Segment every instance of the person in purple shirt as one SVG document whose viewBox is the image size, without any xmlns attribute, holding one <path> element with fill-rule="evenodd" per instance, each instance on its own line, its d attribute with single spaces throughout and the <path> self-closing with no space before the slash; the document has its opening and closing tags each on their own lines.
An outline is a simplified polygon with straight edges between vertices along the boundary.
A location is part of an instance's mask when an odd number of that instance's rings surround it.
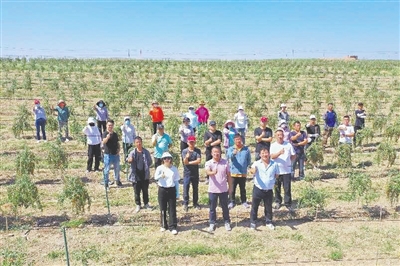
<svg viewBox="0 0 400 266">
<path fill-rule="evenodd" d="M 213 232 L 215 230 L 216 216 L 216 210 L 218 199 L 223 212 L 223 217 L 225 225 L 225 229 L 228 231 L 231 231 L 229 211 L 228 204 L 228 197 L 232 192 L 232 181 L 230 173 L 230 169 L 229 164 L 227 160 L 221 158 L 221 148 L 215 145 L 212 149 L 212 159 L 206 162 L 205 166 L 206 172 L 209 177 L 209 185 L 208 190 L 210 206 L 209 215 L 209 220 L 210 224 L 209 228 L 209 232 Z"/>
<path fill-rule="evenodd" d="M 99 130 L 101 135 L 106 131 L 106 125 L 107 121 L 109 118 L 108 110 L 106 106 L 106 103 L 102 100 L 100 100 L 94 105 L 93 109 L 95 110 L 96 114 L 97 126 Z"/>
<path fill-rule="evenodd" d="M 307 134 L 306 132 L 301 130 L 301 124 L 299 121 L 295 121 L 293 125 L 294 130 L 290 132 L 289 137 L 291 143 L 294 149 L 296 154 L 296 158 L 292 163 L 292 173 L 291 178 L 294 179 L 294 176 L 297 164 L 299 165 L 299 180 L 303 180 L 304 178 L 304 163 L 306 158 L 305 155 L 305 145 L 308 143 Z"/>
<path fill-rule="evenodd" d="M 336 127 L 338 123 L 337 121 L 337 117 L 336 113 L 333 109 L 333 103 L 329 103 L 327 109 L 326 113 L 323 115 L 323 119 L 325 122 L 323 138 L 323 145 L 326 146 L 328 138 L 330 137 L 334 128 L 335 127 Z"/>
</svg>

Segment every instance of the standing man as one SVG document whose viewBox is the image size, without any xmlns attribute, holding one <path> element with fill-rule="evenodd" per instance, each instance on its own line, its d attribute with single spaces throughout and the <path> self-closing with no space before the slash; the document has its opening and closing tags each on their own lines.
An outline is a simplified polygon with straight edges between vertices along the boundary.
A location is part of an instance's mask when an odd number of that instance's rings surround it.
<svg viewBox="0 0 400 266">
<path fill-rule="evenodd" d="M 193 193 L 193 207 L 198 210 L 202 209 L 198 203 L 198 196 L 199 174 L 199 165 L 201 162 L 201 151 L 195 146 L 196 142 L 196 138 L 193 136 L 189 136 L 187 140 L 188 140 L 188 147 L 182 151 L 182 157 L 184 169 L 183 192 L 184 190 L 183 196 L 184 204 L 184 211 L 188 211 L 189 193 L 190 183 L 192 183 Z"/>
<path fill-rule="evenodd" d="M 124 119 L 124 125 L 121 126 L 122 135 L 123 147 L 124 154 L 124 158 L 126 161 L 128 154 L 129 150 L 133 147 L 133 143 L 136 136 L 136 131 L 134 127 L 131 123 L 131 120 L 129 116 L 126 116 Z"/>
<path fill-rule="evenodd" d="M 249 120 L 247 115 L 244 111 L 243 107 L 241 105 L 238 107 L 238 111 L 234 116 L 235 127 L 242 137 L 243 143 L 245 146 L 245 135 L 248 128 L 248 120 Z"/>
<path fill-rule="evenodd" d="M 60 139 L 62 139 L 62 131 L 64 128 L 65 132 L 65 141 L 68 142 L 69 140 L 69 136 L 68 121 L 70 116 L 70 112 L 68 106 L 67 108 L 66 104 L 64 100 L 60 100 L 59 99 L 58 104 L 55 109 L 52 106 L 52 110 L 57 112 L 58 116 L 57 115 L 58 125 L 58 131 Z"/>
<path fill-rule="evenodd" d="M 172 145 L 172 141 L 169 135 L 164 132 L 164 125 L 162 124 L 158 124 L 157 127 L 157 133 L 152 136 L 152 145 L 154 148 L 154 158 L 155 168 L 157 169 L 158 166 L 162 164 L 162 154 L 168 151 L 168 150 Z"/>
<path fill-rule="evenodd" d="M 164 116 L 162 108 L 159 106 L 157 101 L 153 101 L 152 104 L 152 108 L 149 112 L 150 117 L 151 115 L 153 126 L 153 134 L 156 134 L 157 130 L 157 125 L 162 124 L 163 120 L 164 120 Z"/>
<path fill-rule="evenodd" d="M 304 178 L 304 166 L 306 157 L 305 154 L 305 145 L 308 143 L 307 134 L 306 132 L 301 130 L 301 124 L 299 121 L 295 121 L 293 125 L 294 129 L 294 130 L 290 132 L 289 138 L 291 143 L 294 148 L 296 154 L 296 158 L 292 162 L 292 173 L 291 178 L 294 179 L 295 171 L 297 163 L 299 166 L 299 180 L 303 180 Z"/>
<path fill-rule="evenodd" d="M 288 125 L 289 123 L 289 115 L 286 109 L 287 108 L 286 104 L 282 103 L 280 106 L 280 111 L 278 111 L 278 121 L 283 120 L 285 120 Z"/>
<path fill-rule="evenodd" d="M 178 132 L 180 136 L 180 152 L 181 152 L 188 147 L 188 137 L 190 136 L 194 136 L 195 133 L 193 129 L 190 124 L 190 120 L 188 117 L 184 117 L 181 125 L 178 130 Z"/>
<path fill-rule="evenodd" d="M 350 125 L 350 117 L 347 115 L 346 114 L 343 118 L 343 123 L 338 127 L 340 135 L 339 142 L 341 144 L 350 144 L 350 146 L 353 142 L 353 138 L 355 134 L 353 126 Z"/>
<path fill-rule="evenodd" d="M 96 113 L 97 126 L 101 135 L 103 134 L 103 133 L 106 129 L 106 125 L 107 121 L 109 118 L 108 110 L 106 106 L 106 104 L 103 100 L 99 100 L 94 106 L 93 108 Z"/>
<path fill-rule="evenodd" d="M 104 147 L 104 183 L 107 189 L 109 185 L 113 184 L 113 182 L 109 183 L 109 172 L 111 163 L 114 167 L 114 176 L 116 183 L 118 187 L 122 187 L 122 184 L 120 180 L 120 158 L 119 154 L 120 150 L 118 133 L 114 132 L 114 121 L 110 119 L 107 122 L 107 128 L 105 132 L 103 132 L 103 138 L 102 142 Z"/>
<path fill-rule="evenodd" d="M 266 147 L 269 151 L 272 139 L 273 134 L 272 130 L 268 127 L 267 126 L 268 122 L 268 118 L 264 116 L 260 118 L 260 127 L 259 127 L 254 130 L 254 134 L 256 141 L 255 160 L 259 160 L 260 158 L 259 154 L 262 147 Z"/>
<path fill-rule="evenodd" d="M 246 197 L 246 187 L 247 169 L 251 163 L 251 155 L 250 151 L 248 147 L 243 145 L 241 134 L 237 133 L 234 137 L 234 146 L 229 147 L 227 151 L 227 157 L 230 163 L 230 169 L 231 175 L 233 182 L 233 187 L 228 208 L 231 209 L 235 206 L 235 194 L 237 185 L 239 185 L 240 191 L 240 197 L 241 203 L 244 208 L 249 208 Z"/>
<path fill-rule="evenodd" d="M 331 135 L 334 128 L 335 127 L 337 126 L 337 117 L 336 113 L 333 109 L 333 103 L 329 103 L 327 109 L 326 113 L 323 116 L 323 118 L 325 122 L 323 138 L 323 145 L 326 146 L 327 144 L 328 139 Z"/>
<path fill-rule="evenodd" d="M 87 137 L 88 153 L 87 168 L 86 173 L 88 173 L 92 171 L 93 160 L 93 156 L 95 158 L 95 162 L 94 169 L 95 172 L 100 172 L 99 167 L 101 159 L 101 149 L 100 144 L 102 140 L 102 137 L 97 126 L 96 125 L 96 121 L 93 117 L 89 117 L 87 123 L 88 125 L 84 127 L 83 131 L 82 131 Z"/>
<path fill-rule="evenodd" d="M 202 124 L 206 125 L 209 117 L 209 112 L 207 108 L 205 106 L 205 102 L 203 101 L 200 102 L 200 106 L 195 112 L 195 113 L 198 117 L 198 121 L 201 125 Z"/>
<path fill-rule="evenodd" d="M 217 146 L 212 148 L 212 159 L 206 162 L 205 167 L 207 175 L 210 177 L 209 186 L 208 190 L 210 206 L 209 215 L 209 232 L 213 232 L 215 230 L 216 216 L 216 210 L 218 199 L 222 209 L 225 228 L 227 231 L 231 231 L 229 211 L 228 204 L 228 196 L 232 191 L 232 180 L 230 175 L 229 164 L 227 160 L 221 158 L 221 148 Z"/>
<path fill-rule="evenodd" d="M 149 196 L 148 192 L 150 175 L 150 167 L 152 163 L 152 159 L 150 153 L 147 149 L 143 148 L 142 142 L 142 138 L 140 136 L 136 136 L 134 141 L 135 145 L 135 149 L 131 151 L 127 159 L 127 162 L 130 163 L 130 171 L 128 179 L 132 184 L 133 187 L 136 206 L 135 213 L 140 212 L 141 206 L 140 191 L 143 195 L 144 208 L 151 209 L 151 207 L 149 204 Z"/>
<path fill-rule="evenodd" d="M 274 161 L 270 160 L 270 156 L 269 152 L 267 148 L 263 147 L 260 151 L 260 155 L 261 159 L 253 163 L 250 170 L 250 174 L 254 174 L 254 183 L 252 195 L 252 205 L 250 217 L 250 228 L 254 230 L 256 229 L 256 225 L 258 208 L 262 199 L 264 206 L 264 213 L 266 221 L 266 225 L 269 229 L 274 230 L 274 226 L 272 222 L 273 213 L 272 212 L 273 194 L 273 190 L 276 180 L 279 176 L 279 169 L 278 165 Z"/>
<path fill-rule="evenodd" d="M 33 107 L 32 111 L 34 115 L 36 131 L 37 142 L 39 143 L 41 138 L 40 137 L 40 131 L 42 132 L 43 140 L 47 142 L 46 137 L 45 127 L 47 119 L 46 117 L 46 113 L 44 109 L 40 104 L 40 101 L 36 99 L 34 102 L 35 106 Z"/>
<path fill-rule="evenodd" d="M 292 161 L 296 159 L 296 154 L 293 147 L 290 143 L 283 140 L 283 130 L 279 127 L 275 132 L 276 141 L 271 146 L 270 154 L 270 158 L 278 165 L 279 169 L 279 175 L 274 188 L 275 200 L 275 209 L 279 209 L 282 203 L 281 189 L 282 184 L 284 189 L 284 204 L 290 212 L 291 210 L 292 199 L 291 194 L 291 183 Z"/>
<path fill-rule="evenodd" d="M 356 135 L 358 130 L 363 129 L 365 126 L 366 111 L 363 108 L 363 103 L 361 102 L 358 103 L 358 108 L 355 112 L 356 119 L 354 129 L 354 142 L 355 146 L 357 144 L 356 139 Z"/>
<path fill-rule="evenodd" d="M 206 148 L 205 153 L 206 161 L 208 161 L 212 159 L 212 149 L 213 147 L 217 147 L 221 148 L 222 138 L 222 132 L 218 130 L 216 130 L 216 122 L 214 121 L 210 121 L 209 124 L 209 130 L 205 132 L 204 137 L 204 145 Z M 206 183 L 208 183 L 209 179 L 208 174 L 206 177 Z"/>
<path fill-rule="evenodd" d="M 321 133 L 320 126 L 317 124 L 315 115 L 310 115 L 310 119 L 309 123 L 306 124 L 306 129 L 307 135 L 309 139 L 308 143 L 306 145 L 305 149 L 306 149 L 314 142 L 320 137 Z"/>
</svg>

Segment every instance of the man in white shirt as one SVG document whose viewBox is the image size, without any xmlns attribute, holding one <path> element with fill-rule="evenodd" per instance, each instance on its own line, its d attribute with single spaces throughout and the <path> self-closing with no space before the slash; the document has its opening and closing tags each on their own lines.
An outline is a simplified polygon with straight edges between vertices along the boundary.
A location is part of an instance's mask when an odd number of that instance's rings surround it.
<svg viewBox="0 0 400 266">
<path fill-rule="evenodd" d="M 350 117 L 347 115 L 346 114 L 343 118 L 343 124 L 342 124 L 338 127 L 340 135 L 339 142 L 341 144 L 352 144 L 354 135 L 355 135 L 354 131 L 354 127 L 350 125 Z"/>
<path fill-rule="evenodd" d="M 291 194 L 291 184 L 292 162 L 296 159 L 296 154 L 294 149 L 292 145 L 288 142 L 283 140 L 284 136 L 283 129 L 279 128 L 275 131 L 276 142 L 272 143 L 270 149 L 270 156 L 273 161 L 278 165 L 279 169 L 279 173 L 274 190 L 275 198 L 275 209 L 279 209 L 282 203 L 281 188 L 282 184 L 284 189 L 284 204 L 290 212 L 291 210 L 292 199 Z"/>
</svg>

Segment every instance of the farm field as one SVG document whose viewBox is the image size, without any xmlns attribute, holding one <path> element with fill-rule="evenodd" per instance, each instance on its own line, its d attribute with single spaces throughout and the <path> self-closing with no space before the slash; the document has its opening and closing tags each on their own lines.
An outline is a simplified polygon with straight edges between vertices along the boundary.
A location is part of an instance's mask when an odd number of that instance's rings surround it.
<svg viewBox="0 0 400 266">
<path fill-rule="evenodd" d="M 400 165 L 400 74 L 399 61 L 289 60 L 245 61 L 161 61 L 96 59 L 86 60 L 46 59 L 1 59 L 2 66 L 0 100 L 0 142 L 0 264 L 5 265 L 66 265 L 62 226 L 66 228 L 71 265 L 263 265 L 267 264 L 334 265 L 400 265 L 400 206 L 396 192 L 389 198 L 386 190 L 400 191 Z M 123 188 L 112 187 L 109 193 L 110 215 L 108 211 L 101 173 L 86 173 L 87 146 L 81 132 L 89 116 L 94 116 L 93 106 L 100 98 L 107 103 L 111 117 L 116 121 L 117 128 L 122 125 L 124 116 L 129 115 L 145 145 L 150 151 L 151 121 L 148 112 L 152 101 L 157 99 L 164 111 L 166 131 L 174 140 L 173 152 L 177 154 L 179 150 L 178 128 L 181 123 L 181 114 L 191 105 L 198 106 L 199 101 L 204 100 L 219 130 L 227 119 L 232 119 L 238 105 L 243 105 L 251 120 L 246 143 L 254 152 L 255 144 L 252 131 L 258 126 L 259 118 L 264 115 L 269 117 L 269 127 L 275 129 L 277 125 L 277 112 L 281 103 L 286 103 L 292 121 L 299 120 L 304 128 L 310 114 L 315 114 L 322 128 L 327 103 L 332 102 L 339 118 L 348 113 L 354 123 L 354 110 L 359 102 L 363 102 L 367 113 L 366 126 L 361 144 L 351 151 L 351 158 L 338 152 L 340 148 L 333 143 L 323 151 L 319 168 L 315 169 L 308 163 L 306 171 L 306 181 L 292 182 L 293 214 L 284 209 L 274 210 L 275 231 L 262 226 L 264 208 L 260 208 L 258 230 L 249 230 L 249 211 L 238 206 L 231 210 L 232 232 L 226 232 L 221 219 L 214 234 L 208 233 L 207 185 L 203 182 L 205 174 L 201 167 L 200 198 L 201 210 L 190 209 L 184 213 L 180 200 L 178 204 L 178 236 L 159 232 L 159 214 L 156 183 L 150 184 L 150 203 L 155 208 L 136 213 L 132 187 L 121 172 Z M 47 143 L 35 143 L 33 117 L 30 113 L 35 98 L 48 110 L 60 99 L 64 99 L 73 112 L 69 124 L 72 141 L 58 144 L 56 119 L 48 113 Z M 27 175 L 37 188 L 42 209 L 18 207 L 15 213 L 8 195 L 21 176 L 18 172 L 16 162 L 24 149 L 35 156 L 34 172 Z M 67 199 L 62 205 L 58 199 L 69 176 L 83 181 L 91 199 L 91 206 L 82 213 L 76 213 Z M 251 202 L 252 183 L 250 178 L 247 183 L 247 199 Z M 222 211 L 217 207 L 217 218 L 222 219 Z M 55 157 L 61 158 L 61 164 L 53 164 Z M 201 127 L 198 138 L 206 130 Z M 199 140 L 197 146 L 204 150 Z"/>
</svg>

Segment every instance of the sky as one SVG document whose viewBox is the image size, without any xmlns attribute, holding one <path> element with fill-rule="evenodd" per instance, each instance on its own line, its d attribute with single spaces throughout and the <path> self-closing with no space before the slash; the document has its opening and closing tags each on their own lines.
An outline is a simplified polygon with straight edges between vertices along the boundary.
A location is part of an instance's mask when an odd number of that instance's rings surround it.
<svg viewBox="0 0 400 266">
<path fill-rule="evenodd" d="M 360 59 L 392 59 L 399 60 L 399 27 L 400 23 L 399 0 L 393 1 L 232 1 L 70 1 L 13 1 L 1 0 L 1 57 L 50 57 L 73 58 L 127 58 L 150 59 L 201 60 L 219 59 L 224 60 L 243 60 L 286 58 L 342 58 L 348 55 L 358 55 Z"/>
</svg>

